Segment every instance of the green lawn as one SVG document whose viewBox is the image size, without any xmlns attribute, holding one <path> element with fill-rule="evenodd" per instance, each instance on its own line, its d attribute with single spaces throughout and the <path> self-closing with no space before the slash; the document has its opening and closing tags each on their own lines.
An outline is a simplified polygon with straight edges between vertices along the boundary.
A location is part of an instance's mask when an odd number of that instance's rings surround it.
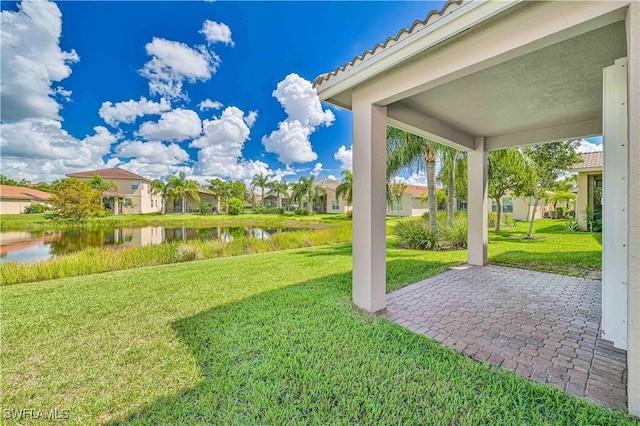
<svg viewBox="0 0 640 426">
<path fill-rule="evenodd" d="M 356 310 L 350 305 L 351 255 L 349 243 L 329 246 L 126 270 L 88 276 L 3 287 L 2 291 L 2 409 L 69 409 L 69 424 L 121 423 L 144 424 L 449 424 L 467 425 L 488 424 L 633 424 L 624 413 L 605 409 L 474 361 L 386 320 Z M 389 249 L 387 259 L 389 291 L 442 271 L 465 260 L 466 252 L 423 252 Z"/>
</svg>

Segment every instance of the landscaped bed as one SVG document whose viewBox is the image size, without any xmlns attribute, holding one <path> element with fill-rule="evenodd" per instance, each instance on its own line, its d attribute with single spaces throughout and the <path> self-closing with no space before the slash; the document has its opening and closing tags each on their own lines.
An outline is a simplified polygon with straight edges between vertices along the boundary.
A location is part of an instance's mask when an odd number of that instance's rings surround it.
<svg viewBox="0 0 640 426">
<path fill-rule="evenodd" d="M 350 302 L 351 280 L 351 255 L 349 243 L 329 246 L 143 268 L 2 288 L 2 409 L 67 410 L 69 424 L 132 422 L 142 424 L 252 424 L 259 423 L 352 424 L 632 424 L 624 412 L 614 412 L 568 396 L 556 389 L 534 384 L 510 373 L 480 364 L 390 322 L 354 309 Z M 389 291 L 438 273 L 465 261 L 465 251 L 423 252 L 389 249 L 387 263 Z"/>
</svg>

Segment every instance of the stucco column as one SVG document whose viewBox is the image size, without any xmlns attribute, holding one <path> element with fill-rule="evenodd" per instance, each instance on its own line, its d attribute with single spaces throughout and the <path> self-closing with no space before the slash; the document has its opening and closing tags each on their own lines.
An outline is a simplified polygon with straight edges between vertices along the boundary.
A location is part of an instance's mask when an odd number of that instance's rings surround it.
<svg viewBox="0 0 640 426">
<path fill-rule="evenodd" d="M 475 150 L 468 152 L 468 194 L 467 198 L 468 222 L 468 260 L 469 264 L 482 266 L 487 264 L 488 240 L 488 157 L 486 149 L 484 137 L 476 138 L 476 143 Z"/>
<path fill-rule="evenodd" d="M 356 94 L 354 94 L 352 110 L 353 116 L 353 282 L 352 287 L 354 304 L 370 312 L 375 312 L 386 307 L 386 107 L 381 107 L 365 102 L 358 102 Z"/>
<path fill-rule="evenodd" d="M 603 89 L 603 148 L 604 152 L 602 216 L 603 220 L 602 247 L 602 338 L 613 342 L 615 347 L 627 350 L 627 271 L 628 183 L 627 165 L 628 161 L 627 108 L 627 58 L 615 60 L 614 65 L 604 68 Z"/>
<path fill-rule="evenodd" d="M 640 218 L 640 86 L 640 3 L 632 1 L 629 6 L 626 19 L 628 63 L 627 79 L 628 85 L 627 105 L 629 154 L 628 159 L 628 221 L 627 278 L 628 290 L 627 295 L 628 325 L 627 354 L 628 376 L 628 409 L 630 414 L 640 417 Z"/>
</svg>

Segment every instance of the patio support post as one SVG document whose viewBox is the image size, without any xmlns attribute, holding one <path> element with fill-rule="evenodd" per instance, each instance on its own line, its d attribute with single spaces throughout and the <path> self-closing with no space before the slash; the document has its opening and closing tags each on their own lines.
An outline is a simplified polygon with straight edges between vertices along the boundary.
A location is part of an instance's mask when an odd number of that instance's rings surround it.
<svg viewBox="0 0 640 426">
<path fill-rule="evenodd" d="M 482 266 L 487 264 L 488 234 L 488 157 L 485 145 L 485 140 L 482 136 L 475 139 L 475 150 L 468 152 L 468 201 L 467 205 L 468 213 L 468 264 Z"/>
<path fill-rule="evenodd" d="M 626 21 L 626 26 L 628 61 L 627 80 L 628 84 L 627 101 L 628 133 L 628 214 L 627 281 L 628 286 L 627 297 L 628 322 L 627 355 L 628 381 L 627 385 L 628 397 L 628 410 L 630 414 L 640 417 L 640 219 L 640 160 L 640 104 L 640 3 L 632 1 L 628 7 Z"/>
<path fill-rule="evenodd" d="M 365 101 L 358 102 L 357 93 L 354 93 L 353 100 L 353 259 L 353 280 L 352 287 L 354 304 L 370 312 L 375 312 L 385 308 L 386 304 L 386 107 L 377 106 Z"/>
</svg>

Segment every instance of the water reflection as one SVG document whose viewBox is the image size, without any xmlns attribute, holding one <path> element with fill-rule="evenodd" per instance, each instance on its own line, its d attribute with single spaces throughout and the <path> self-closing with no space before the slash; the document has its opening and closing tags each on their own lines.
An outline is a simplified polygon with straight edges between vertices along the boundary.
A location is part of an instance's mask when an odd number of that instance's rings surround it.
<svg viewBox="0 0 640 426">
<path fill-rule="evenodd" d="M 165 242 L 195 240 L 220 240 L 228 242 L 240 237 L 247 237 L 265 240 L 269 239 L 273 234 L 290 231 L 290 228 L 225 227 L 191 228 L 184 227 L 176 228 L 154 227 L 111 229 L 91 230 L 79 229 L 60 231 L 41 231 L 33 232 L 17 231 L 0 233 L 0 262 L 14 261 L 22 263 L 49 259 L 56 256 L 60 256 L 93 247 L 111 246 L 122 247 L 143 246 L 160 244 Z"/>
</svg>

